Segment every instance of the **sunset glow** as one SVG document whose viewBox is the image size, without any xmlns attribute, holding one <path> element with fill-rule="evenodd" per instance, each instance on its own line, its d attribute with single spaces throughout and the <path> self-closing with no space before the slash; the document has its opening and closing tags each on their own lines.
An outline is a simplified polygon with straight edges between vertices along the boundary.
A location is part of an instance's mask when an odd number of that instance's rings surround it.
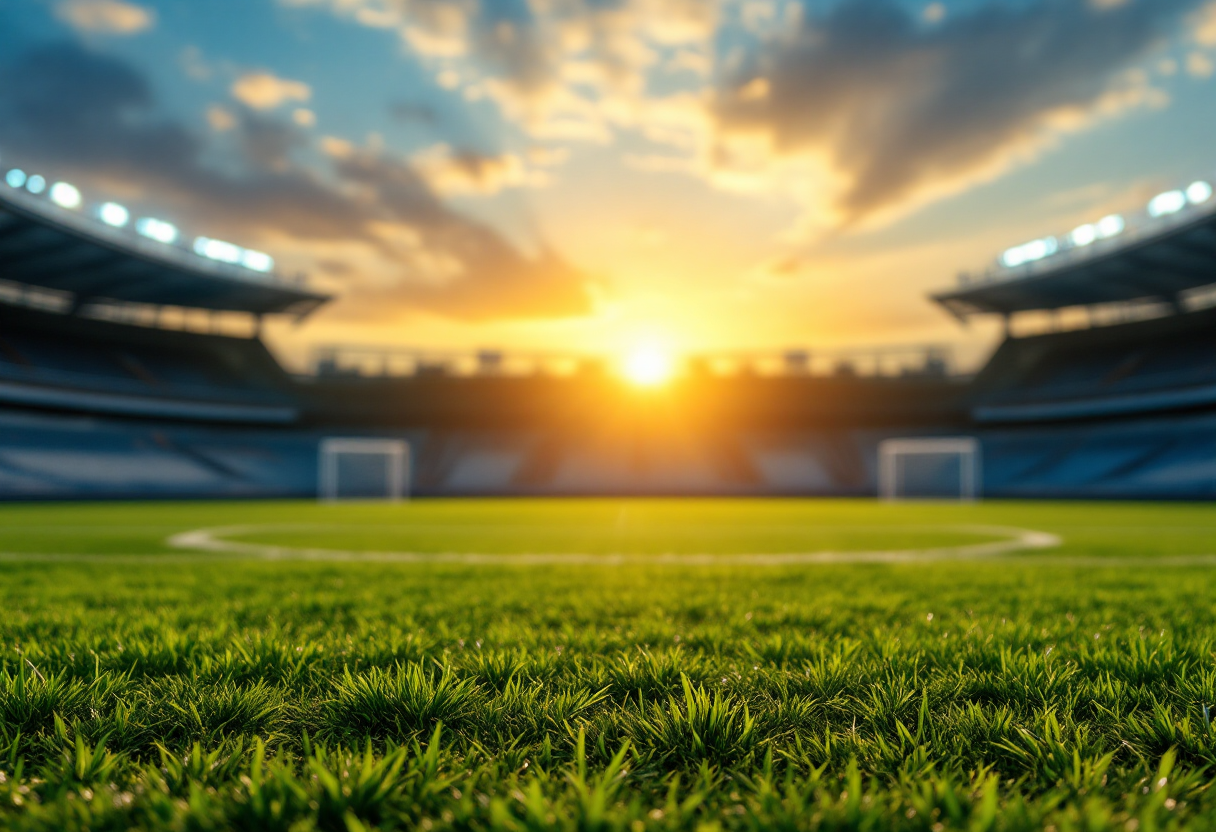
<svg viewBox="0 0 1216 832">
<path fill-rule="evenodd" d="M 336 299 L 303 324 L 269 324 L 266 337 L 284 360 L 303 359 L 315 345 L 350 343 L 457 350 L 469 347 L 623 355 L 639 327 L 661 326 L 683 353 L 949 342 L 978 356 L 1000 337 L 995 324 L 962 329 L 925 298 L 959 274 L 1047 255 L 1049 237 L 1075 231 L 1074 246 L 1105 239 L 1103 222 L 1152 210 L 1166 213 L 1209 200 L 1216 173 L 1216 36 L 1216 0 L 652 0 L 423 3 L 370 0 L 255 0 L 199 4 L 152 0 L 57 0 L 0 4 L 0 78 L 37 79 L 37 84 L 0 84 L 0 175 L 60 188 L 60 198 L 106 208 L 100 221 L 163 239 L 204 240 L 202 251 L 264 273 L 301 274 Z"/>
<path fill-rule="evenodd" d="M 628 354 L 623 367 L 624 376 L 631 383 L 640 387 L 656 387 L 667 383 L 674 374 L 674 362 L 672 356 L 655 345 L 640 345 Z"/>
</svg>

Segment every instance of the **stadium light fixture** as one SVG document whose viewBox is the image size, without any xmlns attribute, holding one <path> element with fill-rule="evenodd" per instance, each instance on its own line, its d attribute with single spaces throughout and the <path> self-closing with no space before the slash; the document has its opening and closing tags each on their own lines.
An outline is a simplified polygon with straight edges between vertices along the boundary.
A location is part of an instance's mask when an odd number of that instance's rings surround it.
<svg viewBox="0 0 1216 832">
<path fill-rule="evenodd" d="M 112 202 L 106 202 L 99 207 L 98 212 L 99 219 L 104 223 L 110 226 L 117 228 L 125 227 L 129 221 L 130 217 L 129 211 L 122 205 Z"/>
<path fill-rule="evenodd" d="M 241 261 L 242 249 L 235 245 L 224 241 L 203 237 L 199 237 L 194 240 L 193 249 L 199 256 L 225 263 L 236 264 Z"/>
<path fill-rule="evenodd" d="M 1024 247 L 1027 259 L 1031 261 L 1039 260 L 1054 254 L 1058 249 L 1058 241 L 1053 237 L 1049 237 L 1027 243 Z"/>
<path fill-rule="evenodd" d="M 1126 223 L 1121 215 L 1113 214 L 1100 219 L 1095 225 L 1100 239 L 1107 239 L 1116 236 L 1122 233 L 1126 227 Z"/>
<path fill-rule="evenodd" d="M 1000 262 L 1009 269 L 1048 257 L 1058 252 L 1059 244 L 1055 237 L 1045 237 L 1008 249 L 1001 255 Z"/>
<path fill-rule="evenodd" d="M 139 219 L 136 223 L 136 229 L 139 234 L 164 244 L 171 244 L 178 239 L 178 229 L 170 223 L 153 218 L 146 217 Z"/>
<path fill-rule="evenodd" d="M 8 185 L 13 188 L 20 188 L 25 185 L 28 177 L 24 171 L 17 168 L 9 170 L 6 175 L 5 180 Z"/>
<path fill-rule="evenodd" d="M 31 193 L 37 195 L 43 193 L 46 188 L 46 182 L 45 177 L 35 174 L 28 177 L 25 183 L 26 189 Z"/>
<path fill-rule="evenodd" d="M 1073 246 L 1078 247 L 1083 247 L 1089 245 L 1099 238 L 1099 232 L 1096 224 L 1085 224 L 1074 229 L 1069 235 L 1069 239 Z"/>
<path fill-rule="evenodd" d="M 1148 205 L 1148 212 L 1151 217 L 1156 218 L 1176 213 L 1184 208 L 1187 203 L 1187 195 L 1181 190 L 1174 190 L 1160 194 L 1152 199 Z"/>
<path fill-rule="evenodd" d="M 1189 202 L 1194 205 L 1198 205 L 1207 202 L 1213 195 L 1213 189 L 1212 185 L 1205 181 L 1196 181 L 1189 186 L 1186 191 L 1186 195 Z"/>
<path fill-rule="evenodd" d="M 274 261 L 272 257 L 265 253 L 258 251 L 247 249 L 243 251 L 241 259 L 241 265 L 248 269 L 263 273 L 270 273 L 274 268 Z"/>
<path fill-rule="evenodd" d="M 50 188 L 50 197 L 53 202 L 63 208 L 68 209 L 75 209 L 79 208 L 82 202 L 81 192 L 71 184 L 64 182 L 57 182 Z"/>
<path fill-rule="evenodd" d="M 1078 227 L 1069 234 L 1068 239 L 1073 247 L 1082 247 L 1087 246 L 1098 240 L 1107 239 L 1116 236 L 1125 230 L 1125 222 L 1122 216 L 1113 214 L 1104 217 L 1095 223 L 1089 223 Z"/>
</svg>

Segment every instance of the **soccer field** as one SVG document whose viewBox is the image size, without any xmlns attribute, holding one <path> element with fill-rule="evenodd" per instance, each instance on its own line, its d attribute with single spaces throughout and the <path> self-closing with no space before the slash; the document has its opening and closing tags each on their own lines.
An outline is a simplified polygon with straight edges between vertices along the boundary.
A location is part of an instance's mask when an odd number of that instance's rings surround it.
<svg viewBox="0 0 1216 832">
<path fill-rule="evenodd" d="M 419 501 L 405 504 L 226 503 L 0 505 L 0 828 L 329 829 L 757 829 L 761 828 L 984 829 L 1213 828 L 1216 802 L 1208 787 L 1216 747 L 1209 709 L 1216 701 L 1216 511 L 1209 505 L 1028 503 L 902 504 L 829 500 L 602 500 Z"/>
</svg>

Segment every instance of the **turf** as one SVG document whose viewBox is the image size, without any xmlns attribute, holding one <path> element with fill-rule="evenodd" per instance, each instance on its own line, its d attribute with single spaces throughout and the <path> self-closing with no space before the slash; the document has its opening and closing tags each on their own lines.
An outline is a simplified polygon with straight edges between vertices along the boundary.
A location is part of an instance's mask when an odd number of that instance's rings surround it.
<svg viewBox="0 0 1216 832">
<path fill-rule="evenodd" d="M 0 507 L 0 826 L 15 828 L 481 829 L 854 828 L 874 829 L 1211 828 L 1216 822 L 1216 797 L 1208 787 L 1216 746 L 1209 708 L 1216 703 L 1216 579 L 1211 566 L 1177 557 L 1216 554 L 1216 511 L 1207 505 L 1079 504 L 884 505 L 842 501 L 428 501 L 399 506 L 293 504 L 13 505 Z M 369 560 L 265 561 L 180 552 L 164 543 L 175 532 L 245 525 L 235 539 L 345 551 L 635 554 L 628 563 L 398 563 Z M 646 555 L 884 550 L 962 545 L 1000 536 L 981 527 L 1029 528 L 1061 535 L 1060 548 L 974 562 L 766 565 L 647 562 Z"/>
</svg>

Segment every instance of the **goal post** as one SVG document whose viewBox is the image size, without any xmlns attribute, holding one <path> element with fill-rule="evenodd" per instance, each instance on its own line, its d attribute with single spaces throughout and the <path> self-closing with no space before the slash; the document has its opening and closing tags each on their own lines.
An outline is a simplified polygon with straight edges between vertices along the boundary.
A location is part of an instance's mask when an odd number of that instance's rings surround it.
<svg viewBox="0 0 1216 832">
<path fill-rule="evenodd" d="M 410 476 L 410 451 L 408 443 L 403 440 L 366 438 L 328 437 L 320 442 L 318 454 L 318 496 L 321 501 L 331 502 L 345 499 L 398 501 L 409 496 Z"/>
<path fill-rule="evenodd" d="M 878 489 L 880 498 L 887 500 L 912 499 L 957 499 L 963 501 L 979 500 L 982 484 L 981 450 L 978 440 L 973 437 L 928 437 L 924 438 L 900 438 L 884 440 L 879 445 Z"/>
</svg>

